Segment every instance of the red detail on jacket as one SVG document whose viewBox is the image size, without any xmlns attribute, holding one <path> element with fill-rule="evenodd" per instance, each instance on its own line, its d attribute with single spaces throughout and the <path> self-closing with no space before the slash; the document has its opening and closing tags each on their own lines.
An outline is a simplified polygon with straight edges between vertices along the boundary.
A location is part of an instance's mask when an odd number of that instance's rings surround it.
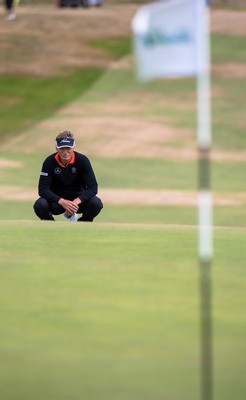
<svg viewBox="0 0 246 400">
<path fill-rule="evenodd" d="M 71 159 L 66 165 L 66 166 L 62 164 L 58 153 L 56 153 L 55 158 L 59 165 L 64 168 L 68 165 L 70 164 L 74 164 L 75 162 L 75 154 L 74 152 Z"/>
</svg>

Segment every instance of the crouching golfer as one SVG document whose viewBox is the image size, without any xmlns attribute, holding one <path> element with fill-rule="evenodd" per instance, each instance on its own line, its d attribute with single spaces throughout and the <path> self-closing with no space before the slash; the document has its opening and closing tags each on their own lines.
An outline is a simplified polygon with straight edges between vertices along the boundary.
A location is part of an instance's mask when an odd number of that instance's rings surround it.
<svg viewBox="0 0 246 400">
<path fill-rule="evenodd" d="M 48 156 L 45 160 L 43 164 L 39 179 L 38 190 L 40 198 L 34 203 L 34 210 L 37 216 L 42 220 L 54 220 L 53 215 L 58 215 L 63 214 L 64 217 L 72 222 L 77 221 L 77 214 L 82 214 L 78 221 L 92 221 L 100 212 L 103 207 L 101 200 L 97 196 L 98 185 L 89 159 L 84 155 L 74 151 L 75 143 L 73 134 L 69 131 L 64 131 L 56 136 L 56 152 Z"/>
</svg>

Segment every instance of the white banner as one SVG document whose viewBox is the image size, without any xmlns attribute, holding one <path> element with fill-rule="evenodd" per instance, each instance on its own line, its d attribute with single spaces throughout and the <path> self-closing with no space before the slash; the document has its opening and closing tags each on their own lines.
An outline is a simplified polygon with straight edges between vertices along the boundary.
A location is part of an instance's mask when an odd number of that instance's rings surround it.
<svg viewBox="0 0 246 400">
<path fill-rule="evenodd" d="M 204 19 L 205 0 L 165 0 L 141 7 L 135 16 L 132 23 L 134 34 L 134 42 L 138 73 L 140 79 L 145 80 L 167 76 L 186 76 L 197 75 L 207 66 L 206 51 L 203 51 L 203 46 L 206 46 L 206 38 L 207 34 Z"/>
</svg>

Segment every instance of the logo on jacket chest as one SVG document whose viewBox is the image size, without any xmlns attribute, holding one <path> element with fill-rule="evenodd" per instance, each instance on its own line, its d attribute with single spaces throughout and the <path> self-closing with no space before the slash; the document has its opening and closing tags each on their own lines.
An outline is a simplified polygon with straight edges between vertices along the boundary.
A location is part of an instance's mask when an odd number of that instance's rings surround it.
<svg viewBox="0 0 246 400">
<path fill-rule="evenodd" d="M 61 168 L 60 167 L 57 167 L 54 169 L 54 173 L 57 175 L 61 174 Z"/>
<path fill-rule="evenodd" d="M 60 175 L 62 172 L 61 168 L 60 167 L 56 167 L 54 170 L 54 172 L 56 175 Z M 76 167 L 72 167 L 70 171 L 72 174 L 76 174 L 77 172 L 77 171 Z M 69 170 L 65 171 L 68 173 L 69 173 Z"/>
</svg>

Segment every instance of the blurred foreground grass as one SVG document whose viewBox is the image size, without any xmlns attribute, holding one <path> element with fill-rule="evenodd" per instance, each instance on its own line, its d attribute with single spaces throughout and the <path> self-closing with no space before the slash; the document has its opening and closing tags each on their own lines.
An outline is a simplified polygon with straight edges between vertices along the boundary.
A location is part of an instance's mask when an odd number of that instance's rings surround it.
<svg viewBox="0 0 246 400">
<path fill-rule="evenodd" d="M 113 224 L 78 224 L 1 221 L 0 256 L 3 261 L 0 268 L 1 317 L 0 342 L 0 384 L 2 397 L 6 400 L 22 400 L 52 398 L 79 400 L 83 397 L 89 400 L 157 400 L 161 399 L 194 400 L 199 399 L 199 373 L 200 369 L 198 265 L 196 259 L 196 229 L 155 225 Z M 213 290 L 215 399 L 230 400 L 235 393 L 237 400 L 244 400 L 245 390 L 245 342 L 244 293 L 245 230 L 222 228 L 215 231 L 215 261 L 213 267 Z"/>
</svg>

